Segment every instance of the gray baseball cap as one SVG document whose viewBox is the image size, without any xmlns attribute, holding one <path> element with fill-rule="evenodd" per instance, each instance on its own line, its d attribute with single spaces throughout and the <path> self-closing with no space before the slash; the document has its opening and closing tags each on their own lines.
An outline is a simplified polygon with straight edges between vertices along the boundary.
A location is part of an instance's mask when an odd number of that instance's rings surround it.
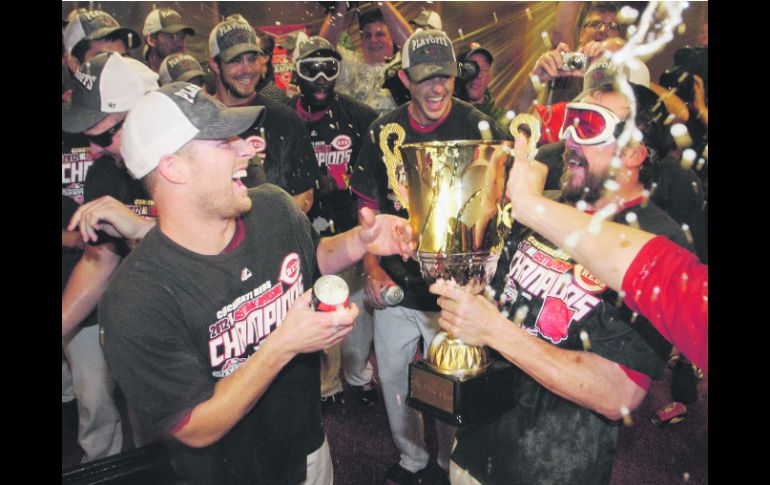
<svg viewBox="0 0 770 485">
<path fill-rule="evenodd" d="M 229 107 L 205 94 L 201 87 L 187 82 L 173 82 L 143 96 L 136 102 L 129 113 L 123 126 L 121 150 L 125 165 L 134 178 L 140 179 L 157 167 L 161 156 L 172 154 L 193 139 L 213 140 L 226 139 L 239 135 L 253 126 L 260 126 L 265 116 L 264 106 Z"/>
<path fill-rule="evenodd" d="M 125 43 L 129 50 L 138 47 L 141 43 L 141 38 L 137 32 L 127 27 L 121 27 L 115 19 L 105 12 L 98 10 L 89 11 L 84 9 L 80 9 L 71 13 L 68 17 L 68 23 L 64 31 L 64 43 L 68 54 L 72 54 L 73 49 L 81 42 L 85 40 L 100 40 L 114 33 L 118 35 Z"/>
<path fill-rule="evenodd" d="M 458 76 L 458 64 L 454 52 L 451 41 L 443 31 L 429 29 L 425 30 L 420 29 L 411 35 L 407 40 L 402 50 L 402 67 L 413 82 L 419 82 L 435 76 Z"/>
<path fill-rule="evenodd" d="M 242 21 L 232 20 L 226 20 L 216 25 L 209 35 L 209 56 L 213 58 L 220 55 L 223 62 L 227 63 L 236 57 L 244 53 L 249 52 L 263 53 L 255 31 L 249 24 Z"/>
<path fill-rule="evenodd" d="M 62 103 L 62 130 L 69 133 L 80 133 L 92 127 L 112 113 L 119 113 L 128 111 L 136 100 L 150 90 L 157 89 L 158 74 L 137 60 L 125 57 L 116 52 L 105 52 L 97 55 L 81 65 L 74 75 L 75 85 L 70 102 Z"/>
<path fill-rule="evenodd" d="M 341 56 L 327 39 L 319 36 L 312 36 L 298 43 L 294 51 L 293 58 L 296 60 L 301 60 L 310 57 L 329 56 L 341 60 Z"/>
<path fill-rule="evenodd" d="M 184 31 L 190 35 L 195 35 L 195 30 L 191 27 L 183 23 L 181 16 L 178 12 L 170 8 L 161 8 L 152 10 L 145 20 L 143 31 L 144 36 L 162 32 L 172 34 Z"/>
<path fill-rule="evenodd" d="M 206 75 L 201 65 L 193 56 L 183 53 L 175 53 L 167 56 L 161 64 L 159 70 L 160 84 L 165 85 L 177 81 L 189 81 L 196 77 Z"/>
</svg>

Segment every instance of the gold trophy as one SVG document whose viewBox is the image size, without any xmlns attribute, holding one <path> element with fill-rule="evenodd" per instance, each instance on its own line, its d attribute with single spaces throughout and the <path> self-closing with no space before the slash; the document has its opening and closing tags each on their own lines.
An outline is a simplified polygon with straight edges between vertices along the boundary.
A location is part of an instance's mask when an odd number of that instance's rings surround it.
<svg viewBox="0 0 770 485">
<path fill-rule="evenodd" d="M 408 210 L 410 223 L 417 242 L 417 256 L 423 278 L 429 284 L 440 278 L 453 281 L 472 294 L 482 293 L 494 275 L 499 257 L 512 224 L 505 194 L 507 176 L 513 160 L 513 143 L 509 141 L 465 140 L 408 144 L 399 145 L 403 138 L 397 125 L 384 127 L 382 140 L 388 140 L 390 135 L 397 134 L 396 145 L 392 151 L 381 142 L 390 185 L 401 205 Z M 425 360 L 410 364 L 407 404 L 442 420 L 458 425 L 484 418 L 507 409 L 513 404 L 511 363 L 490 358 L 484 347 L 469 345 L 441 330 L 430 344 Z M 530 151 L 539 137 L 539 121 L 531 115 L 519 115 L 512 121 L 511 129 L 516 137 L 523 130 L 530 140 Z"/>
</svg>

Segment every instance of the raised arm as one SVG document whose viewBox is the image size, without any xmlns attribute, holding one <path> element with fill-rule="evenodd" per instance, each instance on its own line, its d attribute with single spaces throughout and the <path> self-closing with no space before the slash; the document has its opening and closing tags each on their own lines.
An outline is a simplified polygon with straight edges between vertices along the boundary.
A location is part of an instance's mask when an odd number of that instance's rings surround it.
<svg viewBox="0 0 770 485">
<path fill-rule="evenodd" d="M 340 36 L 344 28 L 344 22 L 346 14 L 348 2 L 342 1 L 337 1 L 333 10 L 328 11 L 320 29 L 319 34 L 322 37 L 326 39 L 334 46 L 336 46 L 340 38 Z"/>
<path fill-rule="evenodd" d="M 413 32 L 412 28 L 406 19 L 400 13 L 390 1 L 387 1 L 382 3 L 381 10 L 383 15 L 383 19 L 389 30 L 392 38 L 399 46 L 403 46 L 406 41 Z"/>
</svg>

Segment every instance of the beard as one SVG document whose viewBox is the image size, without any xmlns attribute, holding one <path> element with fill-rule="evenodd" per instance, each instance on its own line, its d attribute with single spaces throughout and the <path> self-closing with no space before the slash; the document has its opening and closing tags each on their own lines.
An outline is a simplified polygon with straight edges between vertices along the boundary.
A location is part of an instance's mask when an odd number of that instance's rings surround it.
<svg viewBox="0 0 770 485">
<path fill-rule="evenodd" d="M 581 200 L 585 201 L 586 203 L 593 204 L 602 197 L 604 189 L 604 184 L 609 177 L 607 172 L 599 174 L 593 173 L 590 169 L 589 163 L 585 158 L 582 153 L 568 147 L 566 148 L 562 157 L 564 162 L 564 169 L 560 180 L 560 184 L 562 192 L 562 200 L 567 203 L 574 204 Z M 573 167 L 583 173 L 577 173 Z"/>
<path fill-rule="evenodd" d="M 254 88 L 246 88 L 237 86 L 226 79 L 220 70 L 219 78 L 221 82 L 229 94 L 234 98 L 244 99 L 254 95 L 256 92 L 256 85 L 259 85 L 260 78 L 258 77 L 255 84 Z"/>
</svg>

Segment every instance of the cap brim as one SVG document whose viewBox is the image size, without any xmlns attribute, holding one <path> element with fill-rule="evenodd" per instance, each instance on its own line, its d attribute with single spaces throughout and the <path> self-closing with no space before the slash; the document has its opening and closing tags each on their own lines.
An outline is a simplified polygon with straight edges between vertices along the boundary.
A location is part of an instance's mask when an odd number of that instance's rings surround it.
<svg viewBox="0 0 770 485">
<path fill-rule="evenodd" d="M 249 52 L 254 52 L 259 54 L 263 54 L 265 53 L 254 44 L 237 44 L 227 49 L 221 53 L 221 58 L 225 63 L 229 62 L 236 57 L 242 54 Z"/>
<path fill-rule="evenodd" d="M 468 53 L 463 55 L 463 59 L 467 60 L 470 56 L 477 53 L 481 53 L 484 54 L 490 64 L 492 64 L 494 59 L 492 55 L 487 49 L 483 48 L 479 48 L 471 50 Z"/>
<path fill-rule="evenodd" d="M 430 64 L 426 63 L 417 65 L 406 69 L 410 80 L 418 83 L 435 76 L 449 76 L 456 77 L 458 73 L 458 67 L 456 63 L 452 62 L 446 62 L 442 63 Z"/>
<path fill-rule="evenodd" d="M 159 32 L 162 32 L 170 34 L 174 34 L 179 32 L 184 31 L 189 35 L 195 35 L 195 30 L 191 27 L 186 25 L 179 24 L 168 26 L 159 30 Z"/>
<path fill-rule="evenodd" d="M 141 44 L 141 38 L 138 33 L 131 29 L 126 27 L 110 27 L 97 30 L 85 39 L 90 40 L 99 40 L 113 33 L 117 33 L 125 43 L 129 49 L 133 49 L 137 47 Z"/>
<path fill-rule="evenodd" d="M 178 77 L 175 81 L 181 81 L 188 82 L 192 79 L 199 76 L 204 77 L 207 75 L 202 71 L 198 70 L 192 70 L 184 73 Z"/>
<path fill-rule="evenodd" d="M 205 129 L 202 130 L 193 138 L 198 139 L 225 139 L 240 135 L 247 130 L 253 127 L 258 127 L 262 125 L 266 112 L 264 106 L 250 106 L 248 107 L 224 108 L 219 111 L 216 116 L 205 121 Z"/>
<path fill-rule="evenodd" d="M 75 105 L 71 102 L 62 104 L 62 131 L 69 133 L 82 133 L 95 125 L 108 116 L 108 113 L 92 110 Z"/>
</svg>

